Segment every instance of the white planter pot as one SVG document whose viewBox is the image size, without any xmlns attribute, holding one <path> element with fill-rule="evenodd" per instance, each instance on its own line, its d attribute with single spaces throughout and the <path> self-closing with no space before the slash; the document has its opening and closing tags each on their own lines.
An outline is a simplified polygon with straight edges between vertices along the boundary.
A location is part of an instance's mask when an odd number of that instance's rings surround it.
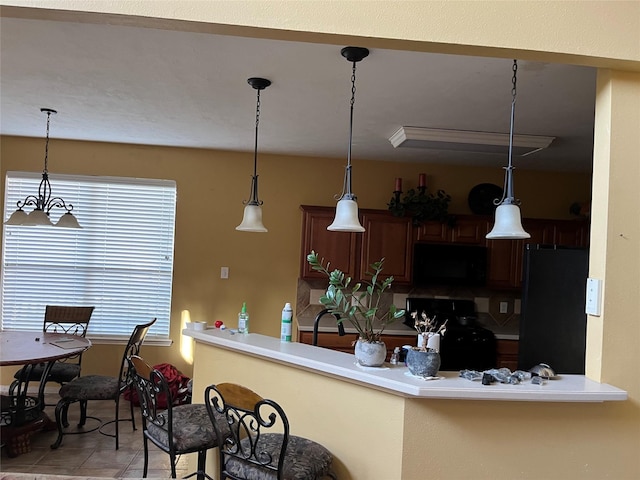
<svg viewBox="0 0 640 480">
<path fill-rule="evenodd" d="M 354 351 L 357 363 L 363 366 L 372 367 L 377 367 L 382 366 L 386 358 L 387 349 L 384 342 L 367 342 L 359 339 L 356 343 Z"/>
</svg>

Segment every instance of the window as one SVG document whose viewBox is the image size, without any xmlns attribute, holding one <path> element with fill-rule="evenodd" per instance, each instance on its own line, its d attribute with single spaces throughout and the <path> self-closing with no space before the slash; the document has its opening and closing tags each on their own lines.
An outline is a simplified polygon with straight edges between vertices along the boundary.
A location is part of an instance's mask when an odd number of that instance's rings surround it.
<svg viewBox="0 0 640 480">
<path fill-rule="evenodd" d="M 90 339 L 105 341 L 127 339 L 135 325 L 157 318 L 147 337 L 147 343 L 167 343 L 169 336 L 175 219 L 176 189 L 174 181 L 108 177 L 50 175 L 53 193 L 74 206 L 73 212 L 83 229 L 73 229 L 46 227 L 4 226 L 1 283 L 2 328 L 6 330 L 17 329 L 41 330 L 46 305 L 78 305 L 95 306 L 88 332 Z M 6 179 L 4 220 L 16 209 L 17 202 L 38 190 L 41 174 L 8 171 Z M 50 212 L 54 223 L 64 210 L 55 208 Z"/>
</svg>

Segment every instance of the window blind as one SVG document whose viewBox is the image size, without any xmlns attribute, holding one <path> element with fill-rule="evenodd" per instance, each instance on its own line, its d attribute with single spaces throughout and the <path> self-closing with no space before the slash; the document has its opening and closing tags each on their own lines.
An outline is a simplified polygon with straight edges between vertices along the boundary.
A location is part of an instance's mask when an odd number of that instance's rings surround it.
<svg viewBox="0 0 640 480">
<path fill-rule="evenodd" d="M 49 175 L 54 196 L 61 197 L 74 206 L 73 213 L 83 228 L 79 230 L 49 227 L 4 226 L 1 282 L 2 328 L 6 330 L 18 329 L 42 330 L 45 305 L 95 306 L 87 334 L 91 338 L 115 339 L 128 338 L 135 325 L 157 318 L 147 336 L 148 340 L 168 338 L 170 319 L 176 199 L 175 181 L 111 177 Z M 8 172 L 5 185 L 5 221 L 16 208 L 16 202 L 37 191 L 42 175 L 25 172 Z M 65 210 L 53 208 L 51 218 L 54 223 Z"/>
</svg>

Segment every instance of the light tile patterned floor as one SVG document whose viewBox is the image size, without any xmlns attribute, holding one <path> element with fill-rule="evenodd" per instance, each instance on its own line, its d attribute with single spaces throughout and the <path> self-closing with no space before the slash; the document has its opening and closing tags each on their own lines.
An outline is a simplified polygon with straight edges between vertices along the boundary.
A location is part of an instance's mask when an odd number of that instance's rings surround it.
<svg viewBox="0 0 640 480">
<path fill-rule="evenodd" d="M 137 406 L 135 409 L 137 430 L 132 430 L 131 422 L 121 421 L 119 429 L 120 444 L 119 449 L 115 451 L 115 439 L 95 431 L 76 435 L 66 435 L 58 449 L 54 450 L 49 447 L 57 439 L 57 431 L 43 431 L 35 434 L 32 438 L 32 451 L 13 458 L 8 457 L 4 448 L 0 457 L 0 472 L 14 472 L 84 476 L 95 477 L 111 477 L 142 478 L 144 459 L 140 414 Z M 169 455 L 149 443 L 149 467 L 148 478 L 171 478 Z M 87 414 L 107 421 L 115 418 L 115 401 L 89 401 Z M 77 403 L 70 406 L 69 416 L 70 430 L 74 429 L 79 417 L 79 407 Z M 183 477 L 188 474 L 186 456 L 177 461 L 177 478 Z M 120 406 L 120 418 L 129 418 L 129 402 L 122 400 Z M 53 406 L 47 406 L 45 411 L 51 419 L 55 420 L 55 410 Z M 57 395 L 47 395 L 46 404 L 57 402 Z M 114 433 L 114 424 L 104 427 L 105 433 Z M 87 428 L 98 424 L 95 420 L 87 419 Z"/>
</svg>

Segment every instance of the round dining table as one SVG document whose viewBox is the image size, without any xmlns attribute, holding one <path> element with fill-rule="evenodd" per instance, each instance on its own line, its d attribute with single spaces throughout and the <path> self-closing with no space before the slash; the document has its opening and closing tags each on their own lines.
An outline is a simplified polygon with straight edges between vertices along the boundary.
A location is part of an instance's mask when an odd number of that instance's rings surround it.
<svg viewBox="0 0 640 480">
<path fill-rule="evenodd" d="M 0 336 L 0 366 L 25 366 L 15 388 L 12 390 L 13 394 L 1 395 L 2 413 L 0 423 L 1 427 L 0 432 L 2 444 L 6 446 L 8 455 L 12 457 L 31 451 L 31 437 L 35 432 L 51 427 L 53 423 L 44 412 L 44 381 L 40 382 L 37 398 L 28 394 L 28 387 L 31 370 L 38 364 L 46 364 L 41 379 L 45 379 L 55 361 L 80 354 L 91 346 L 91 341 L 81 336 L 59 333 L 49 333 L 30 331 L 1 331 Z"/>
</svg>

